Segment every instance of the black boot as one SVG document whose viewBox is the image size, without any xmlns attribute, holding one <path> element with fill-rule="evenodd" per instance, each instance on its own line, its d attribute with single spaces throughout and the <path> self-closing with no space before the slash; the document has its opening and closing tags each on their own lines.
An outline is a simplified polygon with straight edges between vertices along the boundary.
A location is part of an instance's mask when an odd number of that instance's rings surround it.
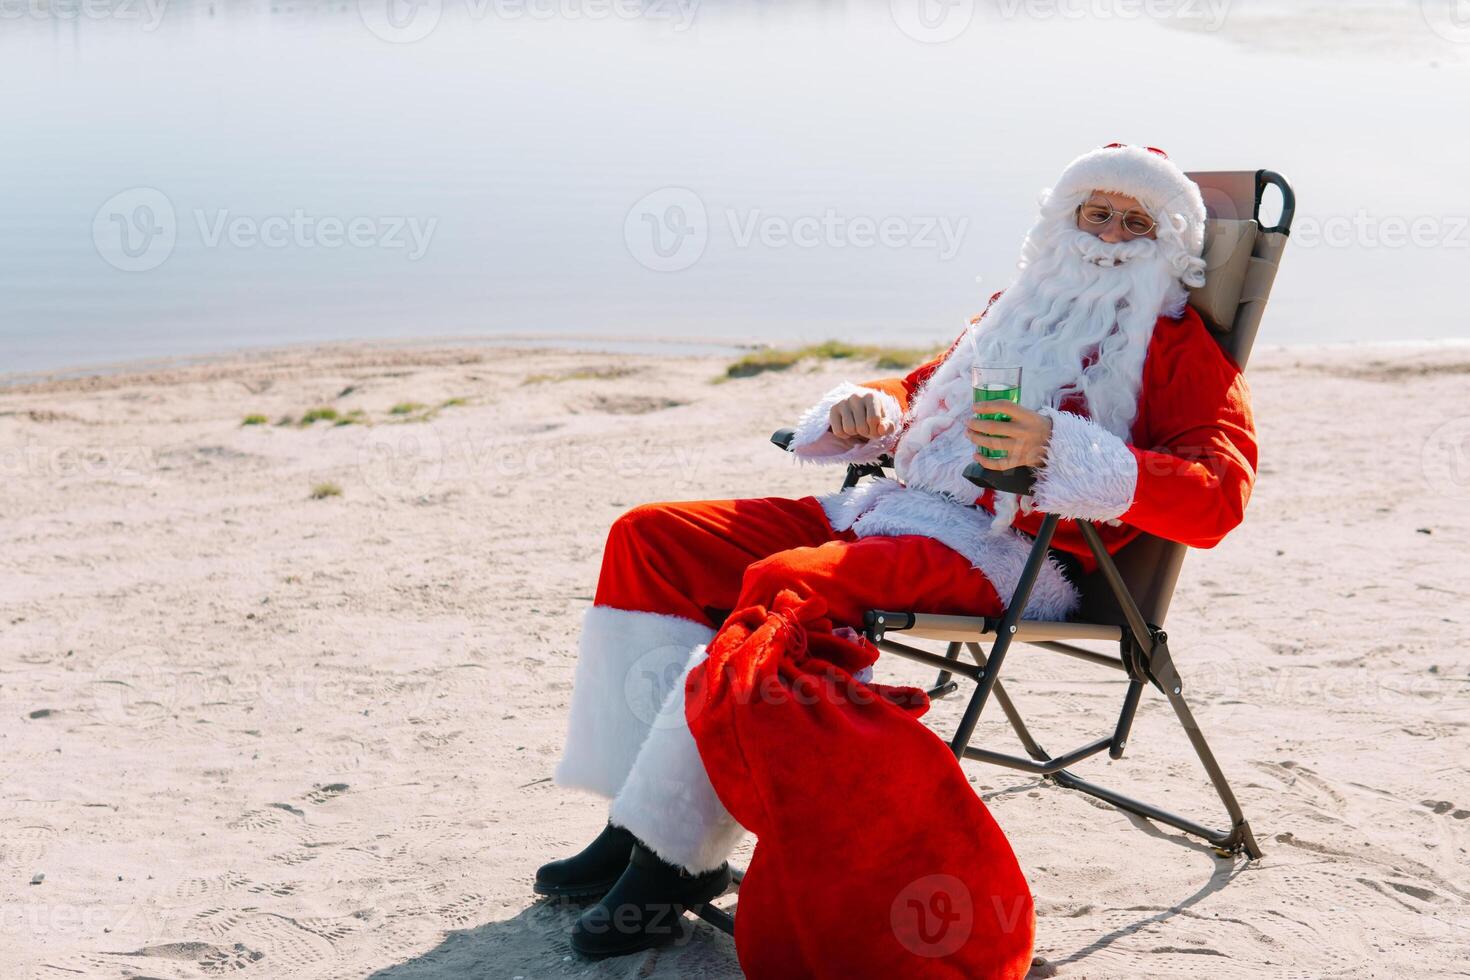
<svg viewBox="0 0 1470 980">
<path fill-rule="evenodd" d="M 682 912 L 706 903 L 723 893 L 731 882 L 731 873 L 727 863 L 709 872 L 694 874 L 662 860 L 640 842 L 635 844 L 627 869 L 601 901 L 582 914 L 571 931 L 570 944 L 575 951 L 589 957 L 623 955 L 681 938 L 687 928 Z"/>
<path fill-rule="evenodd" d="M 630 831 L 609 823 L 598 837 L 579 853 L 569 858 L 551 862 L 538 869 L 533 887 L 535 894 L 575 899 L 591 899 L 601 897 L 615 884 L 628 866 L 631 852 L 636 840 Z"/>
</svg>

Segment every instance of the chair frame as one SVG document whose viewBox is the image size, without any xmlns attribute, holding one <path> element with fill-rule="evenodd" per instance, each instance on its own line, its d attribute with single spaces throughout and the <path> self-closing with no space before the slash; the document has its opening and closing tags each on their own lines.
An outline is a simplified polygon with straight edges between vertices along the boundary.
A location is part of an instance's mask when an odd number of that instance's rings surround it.
<svg viewBox="0 0 1470 980">
<path fill-rule="evenodd" d="M 1127 574 L 1107 551 L 1093 521 L 1075 521 L 1099 567 L 1097 571 L 1119 615 L 1093 616 L 1094 621 L 1042 621 L 1021 619 L 1061 518 L 1045 514 L 1011 601 L 1000 617 L 977 617 L 876 609 L 866 612 L 863 632 L 879 649 L 938 670 L 929 697 L 941 698 L 958 692 L 957 676 L 976 684 L 949 745 L 958 760 L 978 761 L 1039 776 L 1064 788 L 1079 791 L 1127 812 L 1205 840 L 1223 858 L 1259 859 L 1263 854 L 1242 809 L 1184 696 L 1184 683 L 1175 664 L 1166 631 L 1147 617 L 1140 605 L 1147 605 L 1162 622 L 1186 546 L 1153 540 L 1166 550 L 1144 553 L 1145 561 L 1157 561 L 1151 595 L 1141 601 L 1130 588 Z M 1229 817 L 1228 829 L 1217 829 L 1077 776 L 1070 767 L 1105 751 L 1112 760 L 1122 759 L 1145 685 L 1155 685 L 1167 699 Z M 1128 682 L 1116 723 L 1108 734 L 1058 755 L 1050 754 L 1036 741 L 999 677 L 1012 644 L 1019 643 L 1124 672 Z M 1275 226 L 1260 229 L 1275 242 L 1267 245 L 1267 258 L 1275 263 L 1294 216 L 1294 193 L 1285 178 L 1269 170 L 1193 175 L 1209 191 L 1214 177 L 1237 206 L 1254 194 L 1253 216 L 1259 224 L 1262 193 L 1267 186 L 1277 186 L 1282 198 L 1282 214 Z M 1025 756 L 975 747 L 970 744 L 983 711 L 993 696 L 1025 751 Z M 1268 278 L 1258 295 L 1242 297 L 1235 326 L 1243 332 L 1235 354 L 1243 368 L 1271 284 Z M 979 486 L 1024 493 L 1030 490 L 1035 474 L 1027 468 L 990 472 L 973 463 L 965 475 Z M 853 488 L 864 476 L 881 475 L 893 460 L 886 455 L 875 463 L 849 464 L 841 489 Z M 709 903 L 693 911 L 719 929 L 733 934 L 734 916 Z M 948 643 L 942 655 L 889 638 L 891 632 Z M 1116 656 L 1078 646 L 1075 641 L 1104 641 L 1117 644 Z M 787 451 L 795 432 L 785 428 L 771 435 L 772 442 Z M 1242 177 L 1253 178 L 1254 188 L 1242 186 Z M 1084 615 L 1097 604 L 1084 601 Z M 967 649 L 973 662 L 960 658 Z"/>
</svg>

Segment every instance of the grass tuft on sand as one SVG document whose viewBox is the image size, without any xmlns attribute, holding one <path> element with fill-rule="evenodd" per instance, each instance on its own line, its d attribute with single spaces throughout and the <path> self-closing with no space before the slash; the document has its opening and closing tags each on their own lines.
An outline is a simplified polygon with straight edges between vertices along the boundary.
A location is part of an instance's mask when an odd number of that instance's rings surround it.
<svg viewBox="0 0 1470 980">
<path fill-rule="evenodd" d="M 339 417 L 339 413 L 335 408 L 327 407 L 318 407 L 310 409 L 302 415 L 299 425 L 307 426 L 319 421 L 328 421 L 335 422 Z"/>
<path fill-rule="evenodd" d="M 337 484 L 332 482 L 322 482 L 313 486 L 310 493 L 310 499 L 317 500 L 341 496 L 343 492 L 341 487 Z"/>
<path fill-rule="evenodd" d="M 389 414 L 397 416 L 402 416 L 412 414 L 423 410 L 427 407 L 424 404 L 410 401 L 406 401 L 397 403 L 390 408 Z"/>
<path fill-rule="evenodd" d="M 911 348 L 853 344 L 836 340 L 829 340 L 793 349 L 783 348 L 764 349 L 745 355 L 728 366 L 725 374 L 715 380 L 719 382 L 737 378 L 750 377 L 764 372 L 788 370 L 804 360 L 815 359 L 832 359 L 873 361 L 877 370 L 907 370 L 940 354 L 943 349 Z"/>
<path fill-rule="evenodd" d="M 521 382 L 522 386 L 542 383 L 581 380 L 612 380 L 638 373 L 639 368 L 629 366 L 615 365 L 604 367 L 577 368 L 553 373 L 540 373 L 529 375 Z"/>
<path fill-rule="evenodd" d="M 249 414 L 243 420 L 241 426 L 256 426 L 268 424 L 268 417 L 262 414 Z"/>
</svg>

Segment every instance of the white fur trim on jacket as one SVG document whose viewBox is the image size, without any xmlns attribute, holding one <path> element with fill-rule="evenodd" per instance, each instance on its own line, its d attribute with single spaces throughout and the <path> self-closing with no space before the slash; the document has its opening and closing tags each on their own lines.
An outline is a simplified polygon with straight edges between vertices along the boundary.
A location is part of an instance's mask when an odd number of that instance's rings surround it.
<svg viewBox="0 0 1470 980">
<path fill-rule="evenodd" d="M 1066 518 L 1111 521 L 1130 509 L 1136 490 L 1138 474 L 1137 460 L 1121 438 L 1091 420 L 1075 414 L 1047 407 L 1039 412 L 1052 420 L 1052 431 L 1046 450 L 1047 462 L 1037 469 L 1037 479 L 1032 494 L 1036 509 Z"/>
<path fill-rule="evenodd" d="M 960 503 L 945 495 L 906 485 L 879 476 L 865 483 L 818 498 L 834 530 L 851 529 L 859 538 L 877 535 L 918 534 L 931 537 L 959 553 L 985 574 L 1007 607 L 1011 603 L 1034 539 L 1012 528 L 992 530 L 990 513 Z M 1022 618 L 1054 621 L 1064 620 L 1075 611 L 1081 598 L 1056 561 L 1049 556 L 1039 572 Z"/>
<path fill-rule="evenodd" d="M 695 873 L 716 869 L 737 845 L 744 831 L 722 804 L 712 786 L 687 723 L 685 712 L 685 682 L 688 672 L 708 658 L 705 644 L 695 648 L 669 693 L 625 783 L 611 806 L 610 821 L 629 830 L 661 858 Z"/>
<path fill-rule="evenodd" d="M 585 790 L 610 799 L 621 789 L 672 687 L 682 675 L 692 650 L 710 641 L 716 632 L 703 624 L 682 617 L 593 605 L 584 613 L 566 743 L 553 779 L 557 785 Z"/>
<path fill-rule="evenodd" d="M 795 435 L 789 448 L 799 461 L 821 463 L 874 463 L 883 455 L 892 452 L 897 442 L 903 410 L 896 398 L 887 392 L 874 388 L 844 382 L 830 390 L 801 416 L 795 427 Z M 830 412 L 833 406 L 855 394 L 869 394 L 875 396 L 881 416 L 892 421 L 892 432 L 848 448 L 829 430 Z"/>
</svg>

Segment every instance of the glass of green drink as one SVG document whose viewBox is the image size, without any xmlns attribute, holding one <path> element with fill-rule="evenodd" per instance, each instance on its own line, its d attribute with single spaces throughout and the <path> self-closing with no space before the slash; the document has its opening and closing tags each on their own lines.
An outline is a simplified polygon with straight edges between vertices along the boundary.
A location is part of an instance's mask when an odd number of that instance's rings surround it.
<svg viewBox="0 0 1470 980">
<path fill-rule="evenodd" d="M 1010 416 L 1002 412 L 984 412 L 978 411 L 982 403 L 999 401 L 1019 404 L 1021 391 L 1021 380 L 1022 368 L 1018 366 L 988 366 L 974 365 L 972 369 L 973 400 L 975 411 L 975 418 L 991 420 L 1010 421 Z M 1006 458 L 1006 451 L 977 447 L 979 454 L 987 458 Z"/>
</svg>

